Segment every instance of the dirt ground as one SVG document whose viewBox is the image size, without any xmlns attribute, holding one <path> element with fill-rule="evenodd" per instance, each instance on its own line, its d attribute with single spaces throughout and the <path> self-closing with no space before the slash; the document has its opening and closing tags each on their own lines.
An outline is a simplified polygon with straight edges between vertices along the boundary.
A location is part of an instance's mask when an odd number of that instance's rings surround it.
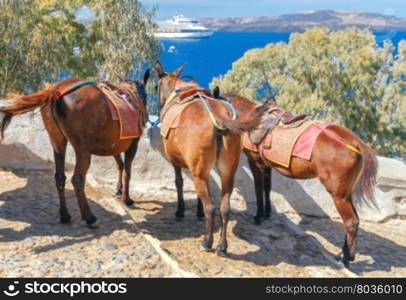
<svg viewBox="0 0 406 300">
<path fill-rule="evenodd" d="M 172 277 L 180 275 L 162 257 L 144 236 L 150 236 L 160 242 L 160 248 L 184 270 L 200 277 L 343 277 L 350 276 L 373 277 L 406 277 L 406 221 L 393 219 L 381 224 L 361 222 L 357 257 L 349 272 L 333 259 L 340 254 L 344 234 L 340 220 L 302 216 L 295 214 L 286 215 L 274 212 L 271 219 L 258 226 L 252 223 L 253 211 L 241 200 L 234 200 L 228 235 L 229 248 L 227 257 L 218 257 L 213 253 L 200 251 L 199 247 L 204 229 L 204 223 L 196 219 L 196 200 L 193 194 L 186 194 L 186 218 L 181 222 L 175 221 L 176 200 L 174 191 L 153 191 L 143 194 L 132 193 L 132 198 L 137 202 L 136 209 L 124 209 L 112 195 L 112 187 L 87 187 L 87 193 L 92 210 L 99 219 L 99 228 L 92 230 L 86 227 L 80 219 L 77 203 L 71 185 L 67 184 L 67 200 L 73 220 L 69 225 L 60 225 L 58 213 L 59 205 L 51 171 L 21 171 L 0 169 L 0 258 L 4 262 L 0 267 L 0 277 L 68 277 L 72 276 L 97 277 L 117 276 L 124 277 Z M 214 242 L 218 241 L 218 227 Z M 216 215 L 216 226 L 220 221 Z"/>
</svg>

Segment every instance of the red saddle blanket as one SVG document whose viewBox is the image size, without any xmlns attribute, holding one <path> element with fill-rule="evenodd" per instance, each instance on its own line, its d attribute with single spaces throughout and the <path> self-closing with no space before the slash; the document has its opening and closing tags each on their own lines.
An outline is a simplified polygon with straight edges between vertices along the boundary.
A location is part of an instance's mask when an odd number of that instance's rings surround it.
<svg viewBox="0 0 406 300">
<path fill-rule="evenodd" d="M 315 122 L 308 121 L 295 128 L 283 128 L 282 126 L 278 126 L 270 133 L 268 133 L 259 147 L 251 142 L 247 134 L 244 132 L 242 142 L 244 148 L 251 151 L 257 152 L 261 151 L 262 156 L 266 159 L 285 168 L 289 168 L 292 156 L 298 157 L 303 159 L 310 160 L 312 151 L 316 140 L 319 135 L 326 127 L 330 125 L 329 123 Z"/>
<path fill-rule="evenodd" d="M 103 91 L 106 96 L 113 120 L 119 121 L 120 127 L 120 139 L 128 139 L 137 138 L 141 136 L 143 132 L 143 128 L 140 125 L 141 122 L 139 114 L 132 104 L 127 100 L 125 95 L 120 94 L 116 91 L 102 85 L 98 87 Z"/>
</svg>

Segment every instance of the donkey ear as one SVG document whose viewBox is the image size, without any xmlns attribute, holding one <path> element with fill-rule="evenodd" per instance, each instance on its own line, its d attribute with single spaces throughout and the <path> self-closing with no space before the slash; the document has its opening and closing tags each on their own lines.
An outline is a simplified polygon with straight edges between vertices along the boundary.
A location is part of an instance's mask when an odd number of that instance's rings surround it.
<svg viewBox="0 0 406 300">
<path fill-rule="evenodd" d="M 146 85 L 150 76 L 150 69 L 147 69 L 145 73 L 144 72 L 143 81 L 144 85 Z"/>
<path fill-rule="evenodd" d="M 183 65 L 173 72 L 173 76 L 174 74 L 176 77 L 180 77 L 178 76 L 183 72 L 187 65 L 188 64 L 185 64 Z"/>
<path fill-rule="evenodd" d="M 158 61 L 156 61 L 155 65 L 155 69 L 159 78 L 161 78 L 165 75 L 165 71 L 164 73 L 163 68 L 160 62 Z"/>
<path fill-rule="evenodd" d="M 220 96 L 220 89 L 217 85 L 213 90 L 213 94 L 214 98 L 219 98 Z"/>
</svg>

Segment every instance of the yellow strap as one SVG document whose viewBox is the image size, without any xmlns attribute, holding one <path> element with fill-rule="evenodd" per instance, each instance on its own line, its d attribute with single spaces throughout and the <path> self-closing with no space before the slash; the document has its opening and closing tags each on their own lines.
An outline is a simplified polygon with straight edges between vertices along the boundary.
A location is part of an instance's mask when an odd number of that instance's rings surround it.
<svg viewBox="0 0 406 300">
<path fill-rule="evenodd" d="M 213 124 L 217 129 L 222 130 L 227 130 L 227 128 L 225 127 L 221 127 L 218 123 L 216 119 L 211 111 L 209 111 L 209 115 L 213 123 Z"/>
<path fill-rule="evenodd" d="M 356 148 L 355 147 L 348 144 L 344 146 L 347 146 L 345 147 L 352 151 L 358 153 L 356 154 L 362 155 L 362 153 Z"/>
</svg>

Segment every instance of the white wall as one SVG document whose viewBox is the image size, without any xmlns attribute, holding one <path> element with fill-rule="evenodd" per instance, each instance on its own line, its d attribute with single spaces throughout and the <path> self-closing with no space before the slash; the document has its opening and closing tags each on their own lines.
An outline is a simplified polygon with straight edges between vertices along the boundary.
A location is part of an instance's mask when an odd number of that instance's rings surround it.
<svg viewBox="0 0 406 300">
<path fill-rule="evenodd" d="M 41 169 L 53 168 L 53 152 L 39 113 L 15 117 L 5 134 L 6 138 L 0 145 L 0 167 L 14 168 Z M 148 128 L 140 142 L 139 148 L 133 166 L 132 189 L 139 192 L 174 193 L 175 189 L 173 168 L 163 156 L 162 143 L 158 128 Z M 282 176 L 273 171 L 272 185 L 273 183 L 272 202 L 280 212 L 294 212 L 322 217 L 329 216 L 338 217 L 332 199 L 317 180 L 296 181 Z M 379 178 L 375 193 L 379 210 L 363 205 L 358 205 L 358 210 L 362 220 L 381 221 L 387 218 L 400 215 L 406 216 L 406 163 L 397 160 L 379 157 Z M 246 200 L 249 210 L 255 215 L 255 198 L 252 177 L 248 167 L 245 155 L 242 155 L 240 166 L 236 178 L 234 198 Z M 89 174 L 91 183 L 95 181 L 99 184 L 115 184 L 116 178 L 116 170 L 113 158 L 93 156 Z M 214 195 L 218 195 L 218 175 L 212 171 L 212 187 Z M 185 174 L 185 193 L 193 192 L 193 185 L 186 171 Z M 74 163 L 74 156 L 72 149 L 68 149 L 67 160 L 68 170 L 71 170 Z M 234 201 L 232 205 L 240 205 L 241 201 Z"/>
</svg>

